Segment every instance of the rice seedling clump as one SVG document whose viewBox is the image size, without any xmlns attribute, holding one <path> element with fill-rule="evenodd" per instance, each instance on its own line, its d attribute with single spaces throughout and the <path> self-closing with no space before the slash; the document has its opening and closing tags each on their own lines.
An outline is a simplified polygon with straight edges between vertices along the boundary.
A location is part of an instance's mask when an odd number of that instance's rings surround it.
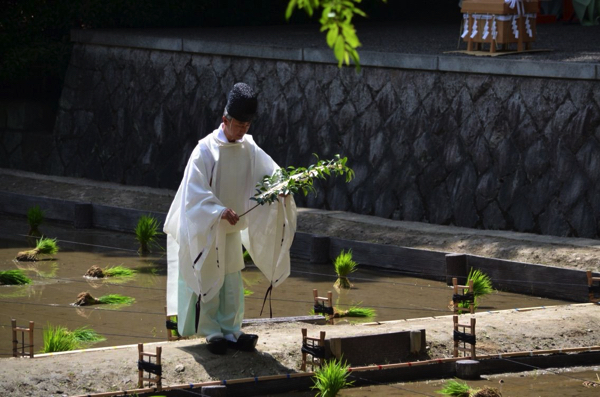
<svg viewBox="0 0 600 397">
<path fill-rule="evenodd" d="M 133 277 L 137 272 L 137 271 L 121 265 L 113 266 L 109 266 L 103 269 L 98 266 L 94 265 L 88 269 L 84 275 L 84 277 L 97 278 L 109 278 L 107 277 L 116 278 L 122 278 Z"/>
<path fill-rule="evenodd" d="M 22 251 L 17 254 L 16 261 L 36 261 L 39 259 L 39 255 L 53 255 L 58 253 L 59 249 L 56 238 L 52 239 L 44 237 L 41 237 L 37 242 L 36 246 L 33 250 Z"/>
<path fill-rule="evenodd" d="M 53 326 L 49 324 L 43 329 L 44 346 L 40 353 L 47 353 L 76 350 L 88 347 L 95 343 L 105 340 L 106 339 L 92 329 L 85 326 L 71 331 L 61 325 Z"/>
<path fill-rule="evenodd" d="M 143 215 L 139 219 L 135 229 L 136 238 L 140 244 L 139 252 L 142 254 L 147 254 L 151 252 L 151 247 L 161 248 L 156 239 L 162 234 L 159 229 L 159 221 L 155 218 L 149 215 Z"/>
<path fill-rule="evenodd" d="M 457 397 L 502 397 L 501 393 L 496 389 L 485 386 L 480 389 L 475 389 L 470 387 L 465 383 L 458 382 L 457 380 L 448 380 L 442 389 L 437 391 L 436 393 L 448 396 Z"/>
<path fill-rule="evenodd" d="M 467 285 L 472 279 L 473 283 L 473 307 L 477 308 L 482 297 L 490 294 L 494 291 L 492 286 L 492 282 L 491 278 L 480 270 L 471 268 L 471 269 L 467 278 Z M 461 308 L 469 308 L 470 303 L 466 301 L 462 301 L 464 302 L 459 302 L 458 307 Z"/>
<path fill-rule="evenodd" d="M 335 271 L 338 276 L 338 278 L 334 284 L 334 288 L 346 289 L 350 289 L 352 286 L 347 276 L 351 273 L 356 271 L 358 265 L 352 258 L 352 250 L 348 250 L 346 253 L 343 249 L 340 254 L 336 258 L 334 262 Z"/>
<path fill-rule="evenodd" d="M 30 208 L 27 212 L 27 220 L 30 228 L 29 232 L 29 236 L 41 236 L 39 229 L 39 227 L 42 223 L 44 219 L 45 215 L 43 210 L 37 205 Z"/>
<path fill-rule="evenodd" d="M 362 307 L 358 306 L 354 306 L 346 310 L 339 310 L 336 308 L 335 312 L 338 317 L 373 317 L 375 314 L 375 310 L 371 308 Z"/>
<path fill-rule="evenodd" d="M 98 301 L 103 304 L 110 304 L 115 305 L 130 304 L 134 302 L 135 302 L 135 298 L 118 294 L 108 294 L 110 295 L 105 295 L 98 298 Z"/>
<path fill-rule="evenodd" d="M 104 269 L 103 270 L 104 276 L 107 277 L 129 277 L 133 276 L 137 272 L 134 270 L 121 265 L 116 265 L 118 266 L 110 266 Z"/>
<path fill-rule="evenodd" d="M 98 304 L 120 305 L 131 304 L 135 302 L 135 298 L 118 294 L 110 294 L 102 296 L 98 298 L 94 298 L 89 292 L 82 292 L 78 294 L 76 301 L 72 305 L 79 306 L 86 306 Z"/>
<path fill-rule="evenodd" d="M 349 366 L 341 360 L 336 359 L 327 362 L 315 371 L 314 380 L 314 386 L 311 388 L 318 390 L 316 396 L 321 397 L 333 397 L 337 396 L 340 390 L 353 384 L 353 381 L 348 381 L 347 377 L 351 374 L 348 370 Z"/>
<path fill-rule="evenodd" d="M 18 285 L 31 284 L 32 280 L 28 277 L 25 274 L 21 269 L 14 270 L 0 271 L 0 285 Z"/>
<path fill-rule="evenodd" d="M 445 383 L 443 388 L 436 393 L 440 394 L 455 397 L 469 397 L 470 392 L 471 388 L 465 383 L 462 383 L 455 380 L 450 380 Z"/>
</svg>

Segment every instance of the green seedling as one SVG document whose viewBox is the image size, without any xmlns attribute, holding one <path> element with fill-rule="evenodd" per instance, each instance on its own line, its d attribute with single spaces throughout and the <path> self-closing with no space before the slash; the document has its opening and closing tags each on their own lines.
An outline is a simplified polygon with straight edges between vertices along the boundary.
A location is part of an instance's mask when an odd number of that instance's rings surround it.
<svg viewBox="0 0 600 397">
<path fill-rule="evenodd" d="M 131 304 L 135 302 L 135 298 L 118 294 L 108 294 L 110 295 L 105 295 L 98 298 L 99 303 L 103 304 L 118 305 Z"/>
<path fill-rule="evenodd" d="M 479 301 L 481 298 L 492 293 L 493 291 L 492 282 L 491 278 L 480 270 L 471 268 L 467 280 L 467 286 L 471 279 L 473 283 L 474 309 L 478 307 Z M 459 308 L 469 308 L 469 302 L 459 302 Z"/>
<path fill-rule="evenodd" d="M 152 246 L 161 249 L 163 248 L 158 244 L 157 239 L 162 233 L 159 229 L 159 223 L 157 219 L 149 215 L 144 215 L 139 218 L 135 231 L 136 238 L 140 244 L 139 252 L 143 255 L 150 253 Z"/>
<path fill-rule="evenodd" d="M 18 261 L 37 261 L 40 255 L 51 255 L 56 254 L 59 250 L 58 244 L 56 239 L 51 239 L 43 237 L 38 240 L 35 248 L 31 250 L 23 251 L 18 253 L 15 259 Z"/>
<path fill-rule="evenodd" d="M 135 298 L 118 294 L 111 294 L 102 296 L 98 298 L 94 298 L 89 292 L 81 292 L 77 297 L 77 298 L 73 305 L 78 306 L 86 306 L 98 304 L 120 305 L 129 304 L 135 302 Z"/>
<path fill-rule="evenodd" d="M 435 393 L 442 394 L 447 396 L 460 397 L 502 397 L 501 393 L 495 388 L 490 388 L 486 386 L 480 389 L 476 389 L 469 387 L 466 383 L 462 383 L 455 380 L 448 380 L 442 389 Z"/>
<path fill-rule="evenodd" d="M 84 326 L 71 331 L 62 326 L 53 326 L 49 324 L 43 329 L 44 342 L 44 346 L 40 353 L 48 353 L 75 350 L 85 348 L 97 342 L 105 340 L 106 339 L 92 329 Z"/>
<path fill-rule="evenodd" d="M 97 278 L 126 278 L 133 277 L 137 272 L 136 270 L 128 268 L 124 266 L 120 265 L 114 266 L 110 266 L 103 269 L 95 265 L 90 267 L 84 275 L 84 277 Z"/>
<path fill-rule="evenodd" d="M 436 392 L 443 395 L 455 397 L 469 397 L 471 389 L 466 383 L 462 383 L 455 380 L 448 380 L 442 389 Z"/>
<path fill-rule="evenodd" d="M 104 269 L 103 270 L 104 276 L 107 277 L 129 277 L 133 276 L 136 272 L 135 270 L 119 265 L 115 266 L 110 266 Z"/>
<path fill-rule="evenodd" d="M 334 284 L 334 287 L 340 289 L 350 289 L 352 286 L 347 276 L 351 273 L 356 272 L 358 264 L 352 259 L 352 250 L 348 250 L 346 253 L 343 249 L 340 254 L 336 258 L 334 262 L 335 271 L 338 276 L 337 280 Z"/>
<path fill-rule="evenodd" d="M 31 284 L 32 280 L 28 277 L 25 274 L 22 270 L 18 269 L 16 270 L 0 271 L 0 285 L 18 285 Z"/>
<path fill-rule="evenodd" d="M 375 309 L 356 306 L 354 306 L 346 310 L 338 310 L 336 307 L 334 310 L 334 317 L 372 317 L 376 314 Z"/>
<path fill-rule="evenodd" d="M 30 236 L 39 237 L 43 236 L 39 230 L 39 226 L 43 223 L 45 215 L 44 211 L 37 205 L 30 208 L 27 212 L 27 219 L 30 229 L 28 235 Z"/>
<path fill-rule="evenodd" d="M 348 365 L 340 360 L 335 359 L 325 363 L 324 365 L 315 371 L 314 378 L 314 384 L 311 388 L 318 390 L 316 397 L 333 397 L 337 396 L 340 390 L 352 385 L 354 381 L 348 381 L 348 377 L 350 374 Z"/>
</svg>

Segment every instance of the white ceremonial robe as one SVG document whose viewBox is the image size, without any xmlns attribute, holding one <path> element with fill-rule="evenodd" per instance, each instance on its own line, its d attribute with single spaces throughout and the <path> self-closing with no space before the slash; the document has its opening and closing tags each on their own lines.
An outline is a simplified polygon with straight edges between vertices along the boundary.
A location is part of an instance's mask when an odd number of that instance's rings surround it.
<svg viewBox="0 0 600 397">
<path fill-rule="evenodd" d="M 217 137 L 222 133 L 222 126 L 200 141 L 190 156 L 182 181 L 166 218 L 164 230 L 167 235 L 167 256 L 168 266 L 167 289 L 167 315 L 178 315 L 178 332 L 184 337 L 195 333 L 195 304 L 198 296 L 203 303 L 211 300 L 222 288 L 225 274 L 241 270 L 244 266 L 239 245 L 240 238 L 255 263 L 274 288 L 279 285 L 290 275 L 290 263 L 289 252 L 296 228 L 296 206 L 291 196 L 269 205 L 259 206 L 242 217 L 234 227 L 220 217 L 225 208 L 232 208 L 240 215 L 257 203 L 249 199 L 254 195 L 256 184 L 262 181 L 263 175 L 272 175 L 278 166 L 253 140 L 250 135 L 245 135 L 242 140 L 234 143 L 224 142 Z M 232 159 L 238 167 L 238 173 L 231 173 L 231 168 L 225 168 Z M 232 148 L 235 152 L 223 152 Z M 220 162 L 222 156 L 227 162 Z M 226 248 L 229 241 L 230 249 Z"/>
</svg>

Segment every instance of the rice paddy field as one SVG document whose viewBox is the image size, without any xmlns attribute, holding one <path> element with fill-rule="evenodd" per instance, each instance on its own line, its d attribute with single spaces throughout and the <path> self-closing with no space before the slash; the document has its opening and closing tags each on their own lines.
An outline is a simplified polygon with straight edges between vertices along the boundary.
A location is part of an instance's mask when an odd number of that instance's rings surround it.
<svg viewBox="0 0 600 397">
<path fill-rule="evenodd" d="M 162 249 L 155 249 L 150 255 L 140 256 L 134 234 L 97 230 L 79 230 L 67 225 L 49 224 L 41 228 L 45 235 L 57 239 L 60 249 L 56 254 L 43 256 L 36 262 L 25 262 L 13 260 L 17 253 L 30 248 L 36 241 L 26 235 L 26 222 L 21 218 L 2 216 L 0 230 L 0 271 L 20 269 L 33 281 L 27 285 L 0 285 L 0 330 L 8 337 L 12 318 L 24 328 L 33 320 L 35 352 L 39 351 L 42 345 L 44 327 L 60 325 L 70 330 L 85 327 L 93 329 L 105 338 L 93 347 L 110 346 L 166 340 L 165 314 L 166 254 Z M 300 261 L 293 261 L 291 278 L 272 292 L 273 317 L 308 316 L 313 308 L 313 289 L 317 289 L 320 297 L 332 290 L 335 308 L 342 310 L 357 307 L 369 308 L 375 312 L 373 317 L 356 318 L 346 317 L 337 321 L 381 321 L 444 315 L 452 313 L 448 306 L 453 290 L 441 282 L 408 277 L 376 269 L 360 268 L 348 276 L 353 288 L 346 290 L 337 290 L 333 286 L 337 278 L 333 265 L 316 265 Z M 495 291 L 481 302 L 479 310 L 496 310 L 540 306 L 560 305 L 566 302 Z M 245 301 L 245 319 L 259 318 L 267 285 L 263 276 L 251 263 L 242 273 L 247 294 Z M 132 298 L 132 302 L 127 304 L 78 306 L 72 305 L 83 291 L 97 298 L 116 294 Z M 120 267 L 133 270 L 133 275 L 96 279 L 83 276 L 93 266 L 105 269 Z M 0 354 L 5 357 L 11 355 L 12 349 L 10 338 L 2 338 L 0 342 Z"/>
</svg>

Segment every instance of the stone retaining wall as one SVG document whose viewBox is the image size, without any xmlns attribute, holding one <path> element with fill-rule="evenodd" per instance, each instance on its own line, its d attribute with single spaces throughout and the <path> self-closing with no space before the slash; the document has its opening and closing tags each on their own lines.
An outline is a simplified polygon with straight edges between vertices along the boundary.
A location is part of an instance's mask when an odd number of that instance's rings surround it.
<svg viewBox="0 0 600 397">
<path fill-rule="evenodd" d="M 348 185 L 340 179 L 319 184 L 319 194 L 296 200 L 302 205 L 369 214 L 389 218 L 478 228 L 511 230 L 563 236 L 597 237 L 600 229 L 600 80 L 537 77 L 408 68 L 365 66 L 359 76 L 351 68 L 339 69 L 335 64 L 209 54 L 76 43 L 62 96 L 54 136 L 54 151 L 45 168 L 51 173 L 131 184 L 177 189 L 187 158 L 198 140 L 217 126 L 226 101 L 225 94 L 236 81 L 245 81 L 259 91 L 259 113 L 249 133 L 281 165 L 307 166 L 313 159 L 312 152 L 327 159 L 338 153 L 347 156 L 357 178 Z"/>
<path fill-rule="evenodd" d="M 24 100 L 18 99 L 14 100 L 0 99 L 0 168 L 17 168 L 22 170 L 43 173 L 49 161 L 50 152 L 48 148 L 53 146 L 53 130 L 56 117 L 56 102 L 47 99 L 33 100 Z"/>
</svg>

